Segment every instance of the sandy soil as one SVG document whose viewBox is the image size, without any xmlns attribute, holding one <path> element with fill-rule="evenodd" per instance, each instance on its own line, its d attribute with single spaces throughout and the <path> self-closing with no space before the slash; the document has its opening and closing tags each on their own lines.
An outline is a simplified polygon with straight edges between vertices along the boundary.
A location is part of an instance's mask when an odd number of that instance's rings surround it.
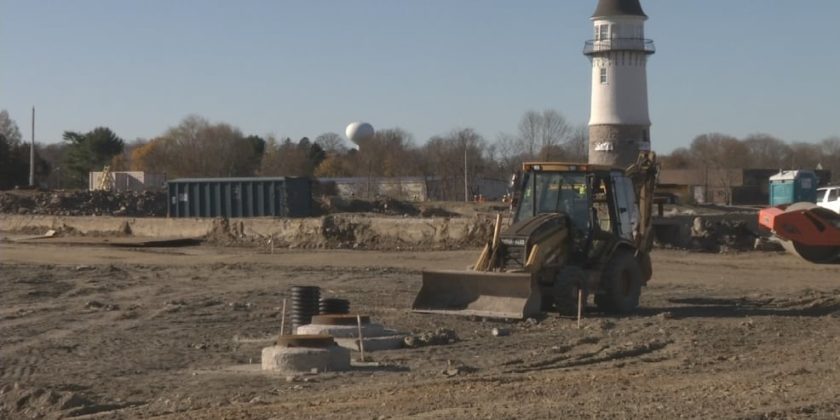
<svg viewBox="0 0 840 420">
<path fill-rule="evenodd" d="M 102 247 L 16 244 L 0 244 L 0 418 L 83 416 L 115 418 L 430 418 L 836 418 L 840 410 L 840 267 L 810 265 L 780 252 L 725 255 L 655 251 L 655 277 L 643 294 L 641 311 L 633 317 L 615 318 L 589 312 L 581 330 L 569 319 L 550 314 L 537 322 L 502 323 L 411 313 L 408 309 L 424 268 L 463 268 L 478 254 L 474 251 L 392 253 L 369 251 L 284 251 L 273 255 L 251 249 L 200 247 L 169 249 L 130 249 Z M 454 329 L 460 340 L 454 344 L 373 353 L 382 366 L 290 379 L 258 371 L 260 351 L 279 331 L 281 301 L 292 284 L 319 284 L 327 295 L 349 298 L 354 308 L 393 328 L 418 334 L 442 327 Z M 494 326 L 511 331 L 507 337 L 492 337 Z M 443 375 L 448 366 L 459 368 L 453 376 Z"/>
</svg>

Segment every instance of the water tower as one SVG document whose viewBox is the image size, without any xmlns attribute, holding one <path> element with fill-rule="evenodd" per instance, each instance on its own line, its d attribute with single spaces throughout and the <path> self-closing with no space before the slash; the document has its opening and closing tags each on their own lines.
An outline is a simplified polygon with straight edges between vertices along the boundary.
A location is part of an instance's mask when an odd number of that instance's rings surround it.
<svg viewBox="0 0 840 420">
<path fill-rule="evenodd" d="M 354 146 L 354 148 L 361 151 L 362 146 L 375 136 L 375 131 L 372 125 L 366 122 L 352 122 L 346 128 L 345 133 L 347 138 L 351 141 Z M 372 169 L 373 163 L 371 155 L 366 157 L 367 171 L 367 181 L 366 192 L 365 194 L 368 199 L 372 199 L 374 195 L 372 183 Z M 366 154 L 370 152 L 362 152 Z"/>
<path fill-rule="evenodd" d="M 345 133 L 347 138 L 354 144 L 357 149 L 364 143 L 374 137 L 375 131 L 372 125 L 366 122 L 352 122 L 346 128 Z"/>
</svg>

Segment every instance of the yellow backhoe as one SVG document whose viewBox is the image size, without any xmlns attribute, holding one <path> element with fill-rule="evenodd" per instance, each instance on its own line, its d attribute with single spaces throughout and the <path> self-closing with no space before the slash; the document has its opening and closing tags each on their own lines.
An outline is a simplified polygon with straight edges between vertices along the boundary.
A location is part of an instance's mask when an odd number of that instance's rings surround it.
<svg viewBox="0 0 840 420">
<path fill-rule="evenodd" d="M 464 315 L 493 318 L 522 319 L 546 311 L 573 312 L 581 298 L 593 293 L 595 303 L 600 310 L 613 313 L 627 313 L 637 308 L 642 288 L 653 275 L 649 253 L 652 242 L 651 214 L 657 170 L 655 153 L 647 151 L 640 153 L 636 163 L 627 168 L 585 164 L 549 162 L 525 163 L 514 192 L 515 199 L 512 223 L 502 232 L 501 217 L 497 218 L 494 232 L 474 265 L 467 271 L 423 271 L 422 286 L 411 308 L 416 312 Z"/>
</svg>

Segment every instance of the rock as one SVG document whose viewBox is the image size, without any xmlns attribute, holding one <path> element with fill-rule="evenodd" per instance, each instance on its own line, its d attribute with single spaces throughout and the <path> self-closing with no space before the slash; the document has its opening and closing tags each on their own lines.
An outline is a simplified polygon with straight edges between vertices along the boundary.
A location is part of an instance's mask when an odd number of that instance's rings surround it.
<svg viewBox="0 0 840 420">
<path fill-rule="evenodd" d="M 85 308 L 88 309 L 99 309 L 104 307 L 104 304 L 101 303 L 97 301 L 90 301 L 85 304 Z"/>
<path fill-rule="evenodd" d="M 457 375 L 472 373 L 477 371 L 477 369 L 463 364 L 454 362 L 451 360 L 447 360 L 447 368 L 440 372 L 445 376 L 450 377 L 459 376 Z"/>
<path fill-rule="evenodd" d="M 491 334 L 496 337 L 502 337 L 506 336 L 510 334 L 509 330 L 500 328 L 494 328 L 491 330 Z"/>
<path fill-rule="evenodd" d="M 657 313 L 657 318 L 664 320 L 666 320 L 673 319 L 673 315 L 672 313 L 668 311 L 665 311 L 658 314 Z"/>
</svg>

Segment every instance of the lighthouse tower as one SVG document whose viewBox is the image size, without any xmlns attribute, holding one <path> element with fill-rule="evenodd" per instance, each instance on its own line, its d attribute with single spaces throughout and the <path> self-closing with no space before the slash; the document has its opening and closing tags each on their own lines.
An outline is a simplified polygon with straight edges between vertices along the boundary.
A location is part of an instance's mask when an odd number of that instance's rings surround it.
<svg viewBox="0 0 840 420">
<path fill-rule="evenodd" d="M 653 41 L 645 39 L 644 24 L 647 18 L 638 0 L 599 0 L 597 8 L 591 19 L 594 25 L 594 38 L 585 44 L 584 54 L 591 59 L 592 74 L 591 114 L 589 124 L 589 163 L 611 165 L 623 167 L 635 162 L 640 150 L 650 150 L 650 120 L 648 110 L 646 66 L 648 57 L 655 52 Z"/>
</svg>

